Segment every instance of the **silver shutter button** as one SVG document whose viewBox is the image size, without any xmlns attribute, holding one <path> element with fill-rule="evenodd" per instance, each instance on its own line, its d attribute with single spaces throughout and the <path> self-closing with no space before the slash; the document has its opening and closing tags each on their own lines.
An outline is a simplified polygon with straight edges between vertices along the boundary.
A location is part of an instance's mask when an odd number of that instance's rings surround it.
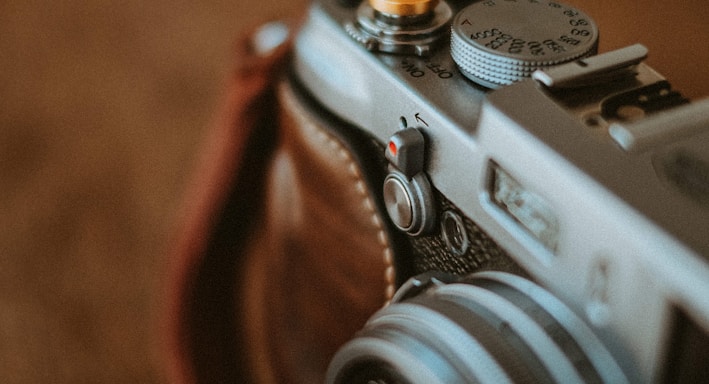
<svg viewBox="0 0 709 384">
<path fill-rule="evenodd" d="M 435 211 L 431 186 L 426 174 L 423 172 L 425 143 L 423 134 L 417 128 L 406 128 L 390 138 L 386 151 L 386 157 L 390 163 L 390 174 L 385 178 L 383 190 L 385 205 L 392 222 L 401 230 L 415 236 L 429 233 L 435 226 Z"/>
<path fill-rule="evenodd" d="M 413 219 L 413 205 L 411 199 L 409 198 L 410 192 L 406 187 L 406 183 L 402 183 L 397 177 L 388 177 L 384 183 L 384 194 L 387 210 L 390 217 L 397 227 L 404 230 L 411 227 Z"/>
</svg>

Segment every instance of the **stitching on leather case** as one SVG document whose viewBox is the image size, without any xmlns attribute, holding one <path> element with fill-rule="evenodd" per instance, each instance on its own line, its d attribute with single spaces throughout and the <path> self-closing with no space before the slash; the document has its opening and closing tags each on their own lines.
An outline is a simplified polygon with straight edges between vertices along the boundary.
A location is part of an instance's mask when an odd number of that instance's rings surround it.
<svg viewBox="0 0 709 384">
<path fill-rule="evenodd" d="M 362 199 L 362 204 L 370 215 L 370 222 L 377 231 L 377 241 L 382 247 L 382 258 L 386 267 L 384 275 L 386 283 L 385 296 L 387 305 L 395 293 L 395 270 L 393 260 L 393 253 L 381 219 L 375 207 L 359 168 L 350 151 L 342 144 L 340 140 L 318 124 L 314 123 L 312 119 L 304 118 L 310 114 L 302 106 L 295 102 L 292 88 L 283 82 L 280 90 L 291 95 L 283 98 L 286 103 L 286 109 L 298 111 L 292 115 L 300 126 L 308 133 L 314 137 L 335 153 L 340 161 L 344 162 L 354 185 L 355 189 Z"/>
</svg>

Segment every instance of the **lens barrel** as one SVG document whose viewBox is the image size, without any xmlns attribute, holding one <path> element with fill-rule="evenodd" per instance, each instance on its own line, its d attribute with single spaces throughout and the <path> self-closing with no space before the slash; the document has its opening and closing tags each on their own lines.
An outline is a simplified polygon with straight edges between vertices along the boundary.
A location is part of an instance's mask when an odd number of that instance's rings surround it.
<svg viewBox="0 0 709 384">
<path fill-rule="evenodd" d="M 329 368 L 327 382 L 347 384 L 394 383 L 579 383 L 628 382 L 627 378 L 609 352 L 586 324 L 558 299 L 538 285 L 518 276 L 501 272 L 480 272 L 453 283 L 433 286 L 415 295 L 397 295 L 405 299 L 391 304 L 374 315 L 357 337 L 344 346 L 336 355 Z"/>
</svg>

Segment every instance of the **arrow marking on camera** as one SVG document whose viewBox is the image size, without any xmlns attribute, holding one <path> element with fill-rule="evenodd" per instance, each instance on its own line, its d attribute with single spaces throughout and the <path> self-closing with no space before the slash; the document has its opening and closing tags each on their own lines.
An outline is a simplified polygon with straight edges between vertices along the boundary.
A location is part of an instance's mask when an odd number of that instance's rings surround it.
<svg viewBox="0 0 709 384">
<path fill-rule="evenodd" d="M 428 123 L 427 123 L 420 117 L 420 113 L 416 113 L 415 115 L 415 119 L 423 124 L 427 127 L 429 126 Z"/>
</svg>

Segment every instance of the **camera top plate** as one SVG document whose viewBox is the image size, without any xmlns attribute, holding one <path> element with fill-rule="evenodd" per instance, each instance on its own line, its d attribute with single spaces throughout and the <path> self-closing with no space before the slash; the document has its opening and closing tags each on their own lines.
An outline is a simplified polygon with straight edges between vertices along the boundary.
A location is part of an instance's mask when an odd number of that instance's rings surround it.
<svg viewBox="0 0 709 384">
<path fill-rule="evenodd" d="M 356 19 L 356 8 L 341 6 L 336 0 L 317 2 L 296 44 L 295 70 L 298 77 L 320 102 L 343 119 L 367 130 L 385 144 L 399 129 L 402 116 L 411 125 L 421 128 L 427 139 L 426 171 L 435 187 L 471 217 L 483 214 L 479 202 L 470 198 L 485 185 L 486 169 L 469 165 L 486 163 L 485 158 L 507 157 L 486 153 L 480 131 L 491 128 L 481 126 L 480 119 L 491 97 L 504 90 L 504 95 L 515 95 L 514 109 L 527 111 L 526 121 L 517 121 L 519 131 L 512 141 L 526 140 L 529 135 L 542 146 L 564 154 L 563 162 L 580 170 L 584 175 L 595 175 L 597 181 L 625 201 L 633 201 L 635 209 L 651 217 L 670 232 L 682 238 L 693 232 L 692 249 L 709 258 L 709 242 L 697 228 L 709 228 L 709 218 L 706 204 L 700 204 L 671 188 L 656 173 L 650 159 L 629 161 L 628 154 L 623 151 L 609 134 L 608 128 L 612 121 L 605 121 L 601 124 L 591 124 L 599 115 L 603 101 L 611 95 L 661 82 L 665 79 L 644 64 L 637 65 L 630 79 L 607 78 L 600 85 L 557 92 L 532 81 L 525 85 L 516 84 L 493 92 L 470 81 L 458 71 L 457 66 L 445 46 L 431 52 L 428 57 L 371 52 L 345 32 L 344 27 Z M 530 132 L 527 125 L 533 122 L 545 125 L 549 117 L 564 118 L 566 127 L 553 130 L 547 125 L 547 131 Z M 450 2 L 453 11 L 458 13 L 461 2 Z M 643 197 L 650 189 L 659 194 L 653 198 Z M 658 200 L 672 202 L 673 208 L 657 204 Z M 461 177 L 461 169 L 466 169 L 467 177 Z M 495 129 L 512 129 L 512 124 Z M 679 214 L 686 220 L 674 220 Z M 646 185 L 641 190 L 632 185 Z M 701 135 L 693 140 L 706 140 Z M 692 228 L 687 228 L 689 222 L 694 223 Z"/>
</svg>

